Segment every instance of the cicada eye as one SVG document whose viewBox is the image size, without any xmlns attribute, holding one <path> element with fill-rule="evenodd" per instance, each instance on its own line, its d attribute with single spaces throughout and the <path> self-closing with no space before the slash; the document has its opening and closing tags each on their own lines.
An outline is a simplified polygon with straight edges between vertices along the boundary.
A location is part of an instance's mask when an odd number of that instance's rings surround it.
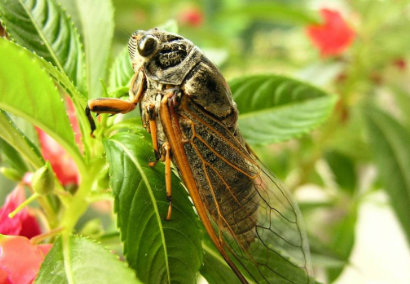
<svg viewBox="0 0 410 284">
<path fill-rule="evenodd" d="M 150 35 L 147 35 L 140 40 L 138 44 L 138 51 L 140 55 L 145 57 L 151 55 L 155 50 L 157 46 L 157 39 Z"/>
</svg>

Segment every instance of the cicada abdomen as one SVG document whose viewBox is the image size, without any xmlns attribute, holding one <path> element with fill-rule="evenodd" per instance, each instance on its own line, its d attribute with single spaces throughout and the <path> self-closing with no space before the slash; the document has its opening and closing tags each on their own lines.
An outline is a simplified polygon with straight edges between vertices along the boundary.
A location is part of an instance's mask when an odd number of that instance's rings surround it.
<svg viewBox="0 0 410 284">
<path fill-rule="evenodd" d="M 161 159 L 166 165 L 166 184 L 169 207 L 167 219 L 171 217 L 172 201 L 170 177 L 171 160 L 178 171 L 193 201 L 199 215 L 210 238 L 225 260 L 243 283 L 253 282 L 260 283 L 312 283 L 308 245 L 298 207 L 279 181 L 261 165 L 244 140 L 237 125 L 238 111 L 233 101 L 228 84 L 218 70 L 195 45 L 183 37 L 157 29 L 146 31 L 138 31 L 133 34 L 129 43 L 130 57 L 136 74 L 131 82 L 129 101 L 114 99 L 102 99 L 90 101 L 86 111 L 88 115 L 92 111 L 99 113 L 123 113 L 133 110 L 139 103 L 144 127 L 152 134 L 154 152 L 157 160 Z"/>
</svg>

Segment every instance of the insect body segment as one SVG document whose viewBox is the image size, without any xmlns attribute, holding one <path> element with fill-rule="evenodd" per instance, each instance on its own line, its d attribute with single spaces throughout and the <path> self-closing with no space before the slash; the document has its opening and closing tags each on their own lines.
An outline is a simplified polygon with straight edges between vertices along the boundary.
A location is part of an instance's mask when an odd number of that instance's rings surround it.
<svg viewBox="0 0 410 284">
<path fill-rule="evenodd" d="M 171 160 L 178 171 L 192 199 L 198 214 L 211 240 L 242 283 L 298 283 L 312 284 L 307 243 L 297 206 L 278 180 L 261 165 L 244 140 L 237 126 L 238 112 L 227 83 L 218 70 L 195 45 L 180 36 L 157 29 L 147 31 L 138 31 L 131 36 L 129 43 L 130 56 L 135 73 L 130 85 L 129 100 L 109 99 L 100 99 L 89 101 L 86 112 L 90 120 L 92 130 L 95 129 L 90 112 L 115 114 L 128 112 L 140 105 L 143 126 L 151 133 L 156 161 L 149 164 L 153 167 L 158 160 L 165 162 L 166 195 L 169 205 L 166 221 L 170 219 L 172 210 L 171 179 Z"/>
</svg>

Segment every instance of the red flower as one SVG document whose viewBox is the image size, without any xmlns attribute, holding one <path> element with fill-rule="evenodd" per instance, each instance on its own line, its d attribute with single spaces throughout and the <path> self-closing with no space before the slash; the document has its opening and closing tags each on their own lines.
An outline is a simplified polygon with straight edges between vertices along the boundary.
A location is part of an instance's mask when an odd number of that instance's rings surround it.
<svg viewBox="0 0 410 284">
<path fill-rule="evenodd" d="M 198 27 L 202 25 L 203 21 L 204 20 L 202 11 L 200 9 L 193 7 L 192 7 L 182 11 L 179 16 L 180 23 L 183 24 L 194 27 Z"/>
<path fill-rule="evenodd" d="M 395 67 L 401 71 L 405 70 L 406 68 L 407 63 L 406 62 L 403 58 L 399 58 L 395 60 L 394 59 L 393 63 Z"/>
<path fill-rule="evenodd" d="M 44 159 L 49 161 L 57 177 L 63 185 L 74 184 L 79 184 L 79 174 L 78 169 L 74 161 L 64 149 L 52 138 L 47 134 L 40 129 L 36 128 L 39 138 L 41 146 L 41 151 Z M 75 115 L 75 111 L 72 102 L 67 97 L 67 113 L 75 135 L 75 139 L 77 144 L 81 147 L 81 133 L 79 127 L 78 122 Z"/>
<path fill-rule="evenodd" d="M 314 45 L 318 47 L 323 57 L 339 55 L 345 51 L 352 43 L 355 36 L 354 30 L 350 28 L 346 21 L 344 20 L 339 12 L 328 9 L 321 9 L 321 14 L 324 19 L 323 23 L 318 25 L 314 25 L 307 27 L 307 32 L 308 36 Z"/>
<path fill-rule="evenodd" d="M 21 203 L 25 201 L 24 186 L 20 184 L 7 196 L 4 206 L 0 208 L 0 233 L 5 235 L 9 235 L 24 236 L 28 238 L 31 238 L 41 233 L 40 227 L 36 219 L 33 215 L 29 213 L 27 207 L 18 212 L 12 219 L 7 216 L 18 207 Z"/>
<path fill-rule="evenodd" d="M 33 283 L 35 278 L 46 255 L 52 246 L 51 244 L 39 245 L 33 245 L 27 238 L 18 236 L 16 237 L 3 237 L 0 241 L 0 283 L 5 284 L 24 284 Z"/>
</svg>

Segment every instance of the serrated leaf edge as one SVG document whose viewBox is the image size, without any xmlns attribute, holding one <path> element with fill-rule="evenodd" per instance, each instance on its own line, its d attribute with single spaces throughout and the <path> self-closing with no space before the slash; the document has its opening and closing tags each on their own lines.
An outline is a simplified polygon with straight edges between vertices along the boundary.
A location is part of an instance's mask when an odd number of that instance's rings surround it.
<svg viewBox="0 0 410 284">
<path fill-rule="evenodd" d="M 34 51 L 30 50 L 25 47 L 18 44 L 13 37 L 8 31 L 7 25 L 3 19 L 2 21 L 2 14 L 0 11 L 0 20 L 1 24 L 4 28 L 10 38 L 10 41 L 16 45 L 21 47 L 27 50 L 45 62 L 56 68 L 60 73 L 65 75 L 68 79 L 72 86 L 76 89 L 77 93 L 82 95 L 79 97 L 87 97 L 79 91 L 78 92 L 78 88 L 70 78 L 65 71 L 59 60 L 57 60 L 55 53 L 44 36 L 41 30 L 38 26 L 36 21 L 33 18 L 30 12 L 21 0 L 18 0 L 21 6 L 22 6 L 29 17 L 32 23 L 35 27 L 37 31 L 52 57 L 55 61 L 57 66 L 56 66 L 51 62 L 40 56 Z M 79 51 L 81 55 L 82 59 L 82 63 L 80 67 L 84 74 L 80 83 L 88 82 L 86 80 L 84 61 L 85 63 L 85 56 L 83 48 L 83 44 L 79 33 L 77 28 L 69 15 L 64 7 L 59 3 L 53 3 L 61 10 L 62 16 L 66 18 L 70 25 L 73 29 L 73 33 L 75 34 L 79 44 Z M 85 90 L 87 90 L 87 86 L 85 86 Z M 50 73 L 49 75 L 54 78 Z"/>
</svg>

